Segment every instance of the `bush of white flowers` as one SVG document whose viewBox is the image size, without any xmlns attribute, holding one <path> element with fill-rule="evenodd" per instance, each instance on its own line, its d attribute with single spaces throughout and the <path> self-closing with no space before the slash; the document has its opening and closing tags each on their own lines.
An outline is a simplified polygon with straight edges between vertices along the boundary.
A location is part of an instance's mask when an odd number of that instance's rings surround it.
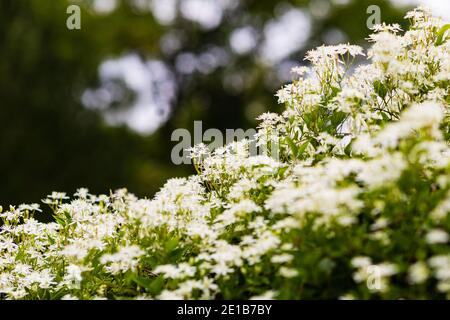
<svg viewBox="0 0 450 320">
<path fill-rule="evenodd" d="M 276 96 L 286 109 L 282 114 L 263 114 L 256 139 L 258 145 L 270 150 L 271 144 L 277 144 L 277 158 L 270 154 L 251 156 L 248 151 L 250 141 L 242 140 L 211 151 L 203 146 L 192 147 L 192 157 L 199 173 L 193 177 L 170 179 L 153 199 L 139 199 L 123 189 L 109 195 L 96 196 L 81 188 L 71 200 L 63 193 L 53 193 L 44 202 L 53 209 L 55 221 L 50 223 L 38 222 L 39 205 L 23 205 L 2 211 L 0 233 L 0 299 L 377 299 L 450 298 L 450 120 L 450 42 L 446 33 L 447 25 L 424 8 L 417 8 L 405 17 L 411 21 L 411 28 L 404 33 L 398 25 L 378 25 L 368 40 L 373 43 L 367 53 L 367 63 L 355 68 L 350 66 L 355 57 L 364 55 L 363 49 L 353 45 L 321 46 L 305 56 L 312 66 L 295 68 L 296 80 L 281 89 Z"/>
</svg>

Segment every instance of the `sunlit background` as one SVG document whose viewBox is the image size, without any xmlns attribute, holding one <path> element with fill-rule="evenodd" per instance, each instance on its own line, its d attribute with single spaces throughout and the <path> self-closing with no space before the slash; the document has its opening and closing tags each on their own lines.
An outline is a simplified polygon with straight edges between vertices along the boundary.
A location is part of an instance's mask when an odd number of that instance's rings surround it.
<svg viewBox="0 0 450 320">
<path fill-rule="evenodd" d="M 193 173 L 189 165 L 175 166 L 170 162 L 170 151 L 176 143 L 169 140 L 175 128 L 192 129 L 194 120 L 203 120 L 203 129 L 249 128 L 256 126 L 255 117 L 265 111 L 279 111 L 273 94 L 279 86 L 291 80 L 290 68 L 303 63 L 302 57 L 306 51 L 319 45 L 349 42 L 364 45 L 364 40 L 370 32 L 366 26 L 367 7 L 374 4 L 380 7 L 382 20 L 389 23 L 399 22 L 405 27 L 404 14 L 412 5 L 425 4 L 446 18 L 450 20 L 450 2 L 441 0 L 313 0 L 272 1 L 250 0 L 72 0 L 1 0 L 0 5 L 0 133 L 0 203 L 4 205 L 37 202 L 53 190 L 73 193 L 77 187 L 86 187 L 96 193 L 107 193 L 112 189 L 125 187 L 140 196 L 151 197 L 168 178 Z M 81 6 L 81 30 L 66 29 L 67 8 L 71 3 Z"/>
</svg>

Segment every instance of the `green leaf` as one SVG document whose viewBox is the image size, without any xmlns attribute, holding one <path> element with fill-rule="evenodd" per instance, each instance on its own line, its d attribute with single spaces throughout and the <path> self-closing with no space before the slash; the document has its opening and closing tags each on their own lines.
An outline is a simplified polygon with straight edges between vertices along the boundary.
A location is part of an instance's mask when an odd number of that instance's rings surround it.
<svg viewBox="0 0 450 320">
<path fill-rule="evenodd" d="M 437 46 L 438 46 L 446 42 L 449 39 L 444 39 L 444 37 L 446 33 L 450 28 L 450 24 L 446 24 L 439 30 L 437 34 L 437 38 L 435 44 Z"/>
<path fill-rule="evenodd" d="M 176 263 L 181 258 L 185 251 L 183 248 L 176 248 L 170 252 L 168 256 L 170 260 L 170 262 Z"/>
<path fill-rule="evenodd" d="M 146 289 L 150 287 L 152 283 L 152 280 L 147 278 L 142 277 L 134 274 L 132 278 L 133 281 L 141 287 L 142 287 Z"/>
<path fill-rule="evenodd" d="M 59 216 L 55 215 L 53 216 L 55 220 L 59 225 L 63 227 L 67 225 L 66 221 L 62 218 Z"/>
<path fill-rule="evenodd" d="M 295 158 L 297 158 L 298 152 L 298 148 L 297 146 L 290 137 L 286 137 L 286 140 Z"/>
<path fill-rule="evenodd" d="M 149 286 L 145 288 L 152 294 L 155 295 L 161 292 L 162 289 L 164 285 L 165 281 L 163 277 L 164 276 L 159 276 L 154 280 L 153 280 Z"/>
<path fill-rule="evenodd" d="M 308 145 L 309 145 L 309 141 L 307 141 L 303 143 L 298 150 L 298 156 L 302 155 L 305 151 Z"/>
<path fill-rule="evenodd" d="M 384 122 L 388 122 L 390 121 L 390 117 L 384 112 L 381 112 L 381 116 L 382 116 Z"/>
<path fill-rule="evenodd" d="M 347 156 L 351 156 L 351 150 L 352 152 L 351 143 L 350 143 L 345 147 L 344 152 Z"/>
<path fill-rule="evenodd" d="M 296 145 L 292 139 L 288 137 L 286 137 L 287 142 L 293 154 L 295 159 L 298 159 L 305 151 L 309 143 L 309 141 L 307 141 L 300 145 L 301 146 Z"/>
<path fill-rule="evenodd" d="M 331 118 L 331 122 L 329 126 L 331 128 L 329 129 L 334 129 L 346 118 L 347 114 L 343 112 L 334 112 Z"/>
<path fill-rule="evenodd" d="M 283 177 L 288 168 L 288 166 L 284 166 L 284 167 L 279 168 L 278 173 L 279 176 Z"/>
<path fill-rule="evenodd" d="M 375 81 L 374 82 L 374 90 L 376 94 L 382 98 L 384 98 L 385 97 L 387 93 L 387 89 L 386 87 L 381 81 L 377 80 Z"/>
<path fill-rule="evenodd" d="M 165 252 L 168 253 L 172 252 L 177 246 L 179 244 L 179 240 L 177 238 L 173 238 L 169 240 L 165 243 Z"/>
<path fill-rule="evenodd" d="M 333 86 L 332 88 L 331 86 L 331 97 L 333 97 L 337 96 L 337 94 L 342 90 L 338 87 Z"/>
</svg>

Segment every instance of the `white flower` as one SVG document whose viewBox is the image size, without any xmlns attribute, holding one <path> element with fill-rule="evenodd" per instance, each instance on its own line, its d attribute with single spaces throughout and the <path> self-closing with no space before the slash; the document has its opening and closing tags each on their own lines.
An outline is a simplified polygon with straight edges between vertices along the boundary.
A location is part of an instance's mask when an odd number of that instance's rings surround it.
<svg viewBox="0 0 450 320">
<path fill-rule="evenodd" d="M 366 267 L 372 264 L 372 262 L 370 258 L 369 257 L 357 256 L 359 257 L 354 257 L 351 261 L 351 265 L 356 268 Z"/>
<path fill-rule="evenodd" d="M 444 219 L 450 212 L 450 191 L 449 191 L 445 199 L 438 204 L 436 208 L 432 211 L 430 215 L 434 218 L 438 220 Z"/>
<path fill-rule="evenodd" d="M 446 243 L 449 241 L 449 237 L 448 233 L 443 230 L 439 229 L 432 229 L 434 230 L 430 230 L 426 235 L 426 242 L 430 244 Z"/>
<path fill-rule="evenodd" d="M 429 275 L 429 272 L 427 267 L 425 263 L 421 262 L 418 262 L 410 266 L 409 270 L 408 279 L 410 283 L 415 284 L 420 284 L 426 281 Z"/>
<path fill-rule="evenodd" d="M 291 254 L 282 254 L 280 255 L 276 255 L 271 258 L 271 262 L 273 263 L 277 263 L 281 264 L 286 263 L 292 261 L 293 257 Z"/>
<path fill-rule="evenodd" d="M 160 273 L 164 274 L 165 279 L 166 278 L 177 279 L 181 279 L 187 277 L 193 277 L 196 271 L 196 268 L 186 263 L 182 263 L 177 266 L 169 264 L 165 265 L 161 265 L 155 268 L 153 272 L 157 274 L 161 274 Z"/>
<path fill-rule="evenodd" d="M 39 204 L 34 203 L 29 205 L 25 204 L 21 204 L 19 207 L 19 210 L 22 211 L 26 210 L 33 211 L 37 211 L 42 212 L 42 211 L 39 206 Z"/>
<path fill-rule="evenodd" d="M 260 295 L 251 297 L 250 300 L 270 300 L 274 299 L 274 298 L 277 293 L 278 292 L 272 291 L 274 290 L 270 290 Z"/>
<path fill-rule="evenodd" d="M 293 73 L 299 76 L 304 76 L 302 75 L 306 74 L 310 72 L 310 70 L 308 67 L 302 66 L 298 66 L 291 69 L 291 73 Z"/>
<path fill-rule="evenodd" d="M 105 254 L 100 258 L 100 262 L 105 265 L 107 270 L 113 274 L 129 271 L 127 270 L 134 270 L 138 264 L 139 259 L 145 252 L 135 245 L 118 248 L 120 249 L 114 254 Z"/>
<path fill-rule="evenodd" d="M 163 300 L 182 300 L 183 298 L 182 296 L 175 292 L 167 290 L 163 290 L 158 297 L 158 299 Z"/>
<path fill-rule="evenodd" d="M 67 276 L 66 276 L 68 281 L 72 281 L 76 283 L 80 283 L 81 282 L 83 278 L 82 276 L 83 268 L 80 267 L 76 265 L 68 265 L 66 268 Z"/>
<path fill-rule="evenodd" d="M 70 294 L 68 294 L 64 295 L 61 299 L 62 300 L 79 300 L 79 298 Z"/>
<path fill-rule="evenodd" d="M 298 276 L 298 271 L 292 268 L 290 268 L 282 266 L 279 270 L 279 274 L 283 277 L 288 278 L 293 278 Z"/>
</svg>

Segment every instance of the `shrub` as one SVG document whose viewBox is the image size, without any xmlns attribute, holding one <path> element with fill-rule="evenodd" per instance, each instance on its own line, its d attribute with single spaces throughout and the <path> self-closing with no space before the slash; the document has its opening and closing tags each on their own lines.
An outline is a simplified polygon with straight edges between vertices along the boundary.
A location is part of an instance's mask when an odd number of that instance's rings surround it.
<svg viewBox="0 0 450 320">
<path fill-rule="evenodd" d="M 276 93 L 280 102 L 286 106 L 282 115 L 268 113 L 260 116 L 261 123 L 255 138 L 260 148 L 277 152 L 250 157 L 248 149 L 250 141 L 242 140 L 211 151 L 202 144 L 191 149 L 199 175 L 169 180 L 153 199 L 139 199 L 123 189 L 109 195 L 96 196 L 81 188 L 70 201 L 64 193 L 53 193 L 44 202 L 53 208 L 55 222 L 39 223 L 33 216 L 39 213 L 39 205 L 21 205 L 0 213 L 3 223 L 0 232 L 0 294 L 6 299 L 117 299 L 121 298 L 168 299 L 234 299 L 267 298 L 292 299 L 347 298 L 372 299 L 450 298 L 450 248 L 448 244 L 450 227 L 450 123 L 449 119 L 450 45 L 445 34 L 446 26 L 425 8 L 418 8 L 405 16 L 412 21 L 410 29 L 402 34 L 398 25 L 378 25 L 369 39 L 373 43 L 368 52 L 368 63 L 355 68 L 350 65 L 355 57 L 364 55 L 362 48 L 350 45 L 323 46 L 306 54 L 312 67 L 293 68 L 299 78 Z"/>
</svg>

